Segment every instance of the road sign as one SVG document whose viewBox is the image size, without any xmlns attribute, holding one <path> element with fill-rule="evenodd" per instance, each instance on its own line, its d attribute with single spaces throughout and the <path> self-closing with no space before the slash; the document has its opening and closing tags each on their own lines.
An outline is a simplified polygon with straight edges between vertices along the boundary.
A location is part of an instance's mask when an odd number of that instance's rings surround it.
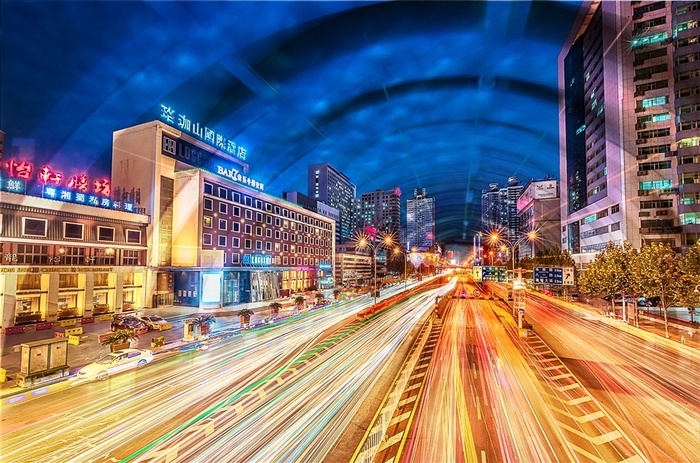
<svg viewBox="0 0 700 463">
<path fill-rule="evenodd" d="M 533 283 L 538 284 L 548 284 L 557 285 L 570 284 L 568 283 L 564 283 L 564 269 L 560 267 L 534 267 L 533 272 Z M 571 271 L 570 279 L 573 285 L 573 268 L 566 268 Z"/>
<path fill-rule="evenodd" d="M 483 281 L 482 280 L 482 267 L 480 266 L 474 266 L 473 269 L 473 277 L 474 281 L 479 282 Z"/>
<path fill-rule="evenodd" d="M 481 269 L 482 277 L 482 281 L 504 282 L 508 282 L 507 273 L 507 267 L 503 266 L 482 266 Z"/>
<path fill-rule="evenodd" d="M 563 268 L 563 284 L 572 286 L 575 284 L 574 277 L 574 269 L 569 267 L 565 268 Z"/>
</svg>

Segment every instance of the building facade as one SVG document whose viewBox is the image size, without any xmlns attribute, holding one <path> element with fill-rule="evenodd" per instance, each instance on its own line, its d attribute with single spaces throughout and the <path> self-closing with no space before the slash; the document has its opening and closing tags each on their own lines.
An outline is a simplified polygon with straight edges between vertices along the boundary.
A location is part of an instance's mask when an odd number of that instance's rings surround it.
<svg viewBox="0 0 700 463">
<path fill-rule="evenodd" d="M 344 242 L 351 239 L 356 225 L 355 207 L 356 193 L 356 187 L 347 176 L 327 163 L 309 165 L 307 177 L 308 183 L 308 196 L 332 207 L 338 210 L 340 214 L 340 219 L 336 224 L 336 243 Z"/>
<path fill-rule="evenodd" d="M 397 187 L 390 190 L 376 190 L 372 192 L 362 193 L 360 197 L 360 226 L 369 226 L 381 232 L 390 234 L 397 238 L 400 226 L 400 200 L 401 190 Z"/>
<path fill-rule="evenodd" d="M 432 251 L 435 247 L 435 198 L 427 196 L 425 187 L 421 189 L 414 189 L 413 199 L 407 199 L 406 233 L 406 244 L 408 249 L 416 248 L 417 251 Z"/>
<path fill-rule="evenodd" d="M 697 2 L 586 2 L 561 52 L 559 62 L 560 108 L 560 178 L 567 180 L 561 184 L 562 221 L 562 248 L 570 251 L 578 264 L 585 265 L 609 242 L 620 243 L 628 240 L 635 248 L 653 242 L 666 243 L 679 250 L 695 242 L 700 236 L 697 221 L 700 210 L 700 139 L 698 135 L 700 116 L 700 52 L 698 20 L 700 14 Z"/>
<path fill-rule="evenodd" d="M 62 200 L 44 198 L 9 192 L 4 190 L 0 204 L 0 253 L 2 260 L 0 267 L 0 307 L 2 311 L 2 326 L 11 332 L 20 332 L 30 328 L 36 330 L 51 329 L 55 323 L 65 326 L 93 322 L 95 318 L 110 319 L 114 314 L 150 305 L 145 289 L 147 253 L 147 233 L 151 218 L 146 215 L 111 209 L 111 205 L 107 208 L 71 203 L 65 194 Z M 45 190 L 50 195 L 48 186 Z"/>
<path fill-rule="evenodd" d="M 286 201 L 263 193 L 264 185 L 249 176 L 247 163 L 162 122 L 154 121 L 114 132 L 112 164 L 112 179 L 116 189 L 140 192 L 141 205 L 152 218 L 148 241 L 150 251 L 146 279 L 147 296 L 154 299 L 154 306 L 175 304 L 209 308 L 266 300 L 299 291 L 318 289 L 319 270 L 329 271 L 333 261 L 335 224 L 333 220 Z"/>
<path fill-rule="evenodd" d="M 533 241 L 523 239 L 518 247 L 518 259 L 533 257 L 551 247 L 559 247 L 561 236 L 560 203 L 558 182 L 552 178 L 542 180 L 534 180 L 525 185 L 523 191 L 519 197 L 517 203 L 520 230 L 518 236 L 523 237 L 531 231 L 536 231 L 538 237 Z"/>
</svg>

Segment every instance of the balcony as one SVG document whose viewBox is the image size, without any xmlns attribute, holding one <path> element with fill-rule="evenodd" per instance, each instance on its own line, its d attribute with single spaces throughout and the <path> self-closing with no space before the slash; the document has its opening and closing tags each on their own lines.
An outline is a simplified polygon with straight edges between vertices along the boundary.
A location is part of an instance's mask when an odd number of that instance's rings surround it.
<svg viewBox="0 0 700 463">
<path fill-rule="evenodd" d="M 673 150 L 671 151 L 667 151 L 665 154 L 665 156 L 666 158 L 673 157 L 677 156 L 677 151 Z"/>
</svg>

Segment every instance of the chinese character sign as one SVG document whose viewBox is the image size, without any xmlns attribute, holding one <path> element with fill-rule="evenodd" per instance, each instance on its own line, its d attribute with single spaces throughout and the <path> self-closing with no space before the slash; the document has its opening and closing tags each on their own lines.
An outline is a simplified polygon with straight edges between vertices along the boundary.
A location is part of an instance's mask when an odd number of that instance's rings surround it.
<svg viewBox="0 0 700 463">
<path fill-rule="evenodd" d="M 4 163 L 5 170 L 6 169 L 10 177 L 15 177 L 24 180 L 29 180 L 33 169 L 33 165 L 23 160 L 21 162 L 17 162 L 15 159 L 11 159 Z"/>
<path fill-rule="evenodd" d="M 39 180 L 45 185 L 51 183 L 55 185 L 60 185 L 63 178 L 63 174 L 59 172 L 55 172 L 48 166 L 43 166 L 39 171 Z"/>
</svg>

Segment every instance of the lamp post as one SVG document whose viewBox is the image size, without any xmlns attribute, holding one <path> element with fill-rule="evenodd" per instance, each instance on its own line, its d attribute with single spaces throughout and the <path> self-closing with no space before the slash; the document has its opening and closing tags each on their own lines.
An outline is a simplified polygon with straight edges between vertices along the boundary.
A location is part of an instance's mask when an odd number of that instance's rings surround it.
<svg viewBox="0 0 700 463">
<path fill-rule="evenodd" d="M 404 250 L 397 246 L 393 250 L 392 254 L 395 255 L 403 255 L 404 257 L 403 264 L 404 262 L 403 268 L 404 290 L 405 293 L 407 286 L 407 260 L 408 252 Z"/>
<path fill-rule="evenodd" d="M 376 253 L 379 248 L 390 246 L 393 240 L 391 235 L 384 235 L 381 239 L 379 236 L 371 237 L 365 234 L 363 234 L 356 239 L 356 245 L 358 249 L 368 248 L 372 251 L 373 259 L 373 267 L 374 293 L 373 291 L 374 299 L 374 306 L 377 302 L 377 292 Z M 379 241 L 375 238 L 380 238 Z"/>
<path fill-rule="evenodd" d="M 490 238 L 491 243 L 495 245 L 501 243 L 505 245 L 511 252 L 512 268 L 513 272 L 515 269 L 515 260 L 514 250 L 518 245 L 526 240 L 533 241 L 537 238 L 537 233 L 533 230 L 528 232 L 515 241 L 511 241 L 500 236 L 498 232 L 491 232 L 489 240 Z"/>
</svg>

